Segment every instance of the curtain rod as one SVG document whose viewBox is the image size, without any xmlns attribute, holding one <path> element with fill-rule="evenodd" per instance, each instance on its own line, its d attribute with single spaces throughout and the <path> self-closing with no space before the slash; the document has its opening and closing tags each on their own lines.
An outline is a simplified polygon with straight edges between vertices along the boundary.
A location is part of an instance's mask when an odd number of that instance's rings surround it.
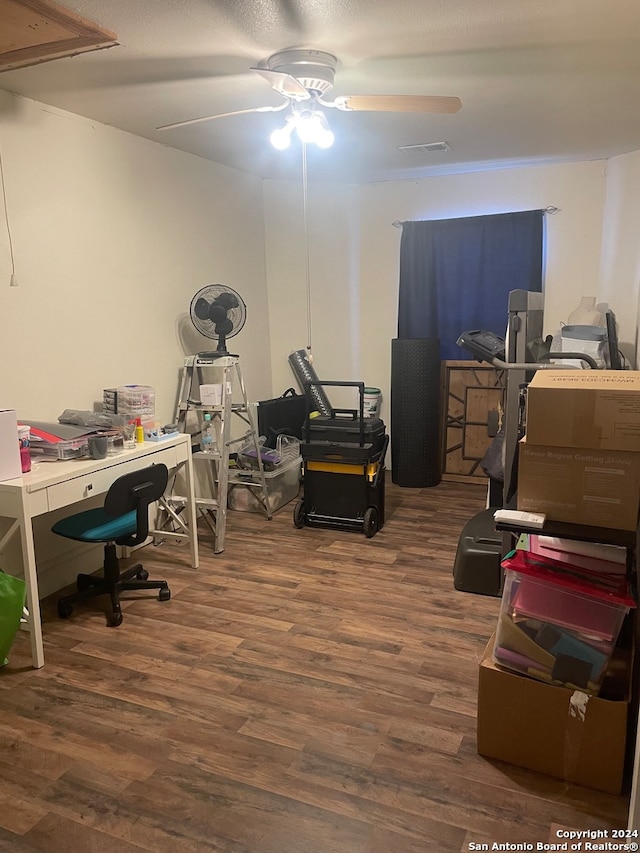
<svg viewBox="0 0 640 853">
<path fill-rule="evenodd" d="M 559 212 L 560 208 L 553 206 L 549 206 L 541 210 L 545 213 L 551 215 L 553 215 Z M 393 227 L 400 228 L 404 224 L 401 220 L 396 220 L 392 222 Z M 492 215 L 491 213 L 487 215 Z"/>
</svg>

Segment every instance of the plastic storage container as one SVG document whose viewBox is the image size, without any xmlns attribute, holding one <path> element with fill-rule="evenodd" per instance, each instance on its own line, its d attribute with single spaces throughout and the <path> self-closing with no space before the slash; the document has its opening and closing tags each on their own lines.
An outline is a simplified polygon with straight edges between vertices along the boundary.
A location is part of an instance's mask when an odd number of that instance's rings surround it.
<svg viewBox="0 0 640 853">
<path fill-rule="evenodd" d="M 117 414 L 118 410 L 117 403 L 117 388 L 110 388 L 108 389 L 103 389 L 103 412 L 113 414 Z"/>
<path fill-rule="evenodd" d="M 89 456 L 88 437 L 84 436 L 75 439 L 63 440 L 53 443 L 31 441 L 30 451 L 33 459 L 41 458 L 48 459 L 68 460 L 76 458 L 80 458 Z"/>
<path fill-rule="evenodd" d="M 582 570 L 551 560 L 542 560 L 536 555 L 526 551 L 516 551 L 501 563 L 505 573 L 502 601 L 493 656 L 496 663 L 509 669 L 549 683 L 557 684 L 597 695 L 624 619 L 630 609 L 636 606 L 624 576 Z"/>
<path fill-rule="evenodd" d="M 296 457 L 287 462 L 283 462 L 273 470 L 264 472 L 267 496 L 269 501 L 271 511 L 274 512 L 298 496 L 299 491 L 301 467 L 301 457 Z M 263 508 L 260 501 L 261 489 L 255 490 L 250 484 L 259 485 L 259 471 L 240 470 L 233 473 L 234 482 L 229 484 L 228 497 L 228 507 L 232 510 L 255 512 L 261 512 Z"/>
<path fill-rule="evenodd" d="M 117 387 L 117 413 L 124 416 L 128 420 L 140 418 L 143 423 L 150 420 L 154 420 L 155 416 L 155 392 L 153 388 L 149 386 L 139 385 L 127 385 Z"/>
<path fill-rule="evenodd" d="M 115 432 L 107 435 L 108 442 L 107 445 L 107 455 L 110 456 L 118 455 L 124 451 L 124 436 L 122 432 Z"/>
</svg>

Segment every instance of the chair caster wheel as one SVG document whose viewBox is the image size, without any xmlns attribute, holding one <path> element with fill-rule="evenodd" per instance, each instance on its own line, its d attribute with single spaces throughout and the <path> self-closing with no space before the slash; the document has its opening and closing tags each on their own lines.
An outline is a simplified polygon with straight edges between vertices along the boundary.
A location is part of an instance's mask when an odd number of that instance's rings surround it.
<svg viewBox="0 0 640 853">
<path fill-rule="evenodd" d="M 59 618 L 63 619 L 67 619 L 72 615 L 73 611 L 73 606 L 67 602 L 59 601 L 57 606 L 57 610 Z"/>
<path fill-rule="evenodd" d="M 171 592 L 170 589 L 161 589 L 158 595 L 158 599 L 161 601 L 166 601 L 170 600 L 171 596 Z"/>
<path fill-rule="evenodd" d="M 107 619 L 107 623 L 109 627 L 117 627 L 121 625 L 123 620 L 123 614 L 119 612 L 117 613 L 113 613 L 108 615 Z"/>
<path fill-rule="evenodd" d="M 143 568 L 138 571 L 136 575 L 136 579 L 143 581 L 147 580 L 149 576 L 149 575 L 148 571 Z"/>
</svg>

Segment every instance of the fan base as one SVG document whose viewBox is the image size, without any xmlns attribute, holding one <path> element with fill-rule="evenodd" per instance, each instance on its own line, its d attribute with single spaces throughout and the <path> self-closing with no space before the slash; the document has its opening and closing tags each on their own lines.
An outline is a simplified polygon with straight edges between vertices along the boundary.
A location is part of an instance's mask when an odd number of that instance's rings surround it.
<svg viewBox="0 0 640 853">
<path fill-rule="evenodd" d="M 238 358 L 236 357 L 240 357 L 236 354 L 231 353 L 225 350 L 221 351 L 219 350 L 214 351 L 205 351 L 197 353 L 197 357 L 200 359 L 210 360 L 214 360 L 218 358 L 227 357 Z"/>
<path fill-rule="evenodd" d="M 271 56 L 267 61 L 267 65 L 270 70 L 288 74 L 298 81 L 307 89 L 326 95 L 333 87 L 337 60 L 335 56 L 324 51 L 304 49 L 290 49 L 281 51 Z"/>
</svg>

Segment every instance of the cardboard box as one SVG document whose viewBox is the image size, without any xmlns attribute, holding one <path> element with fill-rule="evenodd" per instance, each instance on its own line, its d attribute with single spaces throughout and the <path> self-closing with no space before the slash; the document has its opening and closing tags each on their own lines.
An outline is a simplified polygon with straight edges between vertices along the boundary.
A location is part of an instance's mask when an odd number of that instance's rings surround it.
<svg viewBox="0 0 640 853">
<path fill-rule="evenodd" d="M 567 447 L 604 449 L 640 452 L 640 371 L 590 370 L 538 370 L 528 387 L 526 433 L 531 444 Z"/>
<path fill-rule="evenodd" d="M 534 445 L 528 437 L 519 443 L 517 509 L 526 511 L 546 514 L 548 520 L 634 531 L 637 526 L 640 497 L 640 453 L 608 450 L 577 449 L 558 446 Z"/>
<path fill-rule="evenodd" d="M 22 476 L 18 435 L 17 415 L 15 410 L 0 409 L 0 481 L 12 479 Z"/>
<path fill-rule="evenodd" d="M 542 773 L 573 783 L 616 794 L 621 792 L 625 759 L 628 706 L 628 689 L 616 699 L 588 696 L 584 692 L 547 684 L 499 668 L 492 660 L 493 637 L 485 650 L 479 669 L 477 726 L 477 748 L 479 754 Z"/>
</svg>

